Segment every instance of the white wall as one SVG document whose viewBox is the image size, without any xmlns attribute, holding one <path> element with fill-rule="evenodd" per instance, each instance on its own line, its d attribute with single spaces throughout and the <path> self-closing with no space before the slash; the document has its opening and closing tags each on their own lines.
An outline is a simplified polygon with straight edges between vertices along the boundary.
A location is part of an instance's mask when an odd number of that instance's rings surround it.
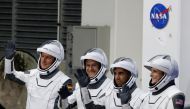
<svg viewBox="0 0 190 109">
<path fill-rule="evenodd" d="M 106 25 L 113 26 L 114 22 L 114 11 L 115 9 L 114 4 L 114 0 L 82 0 L 82 25 L 87 25 L 98 26 L 102 26 Z"/>
<path fill-rule="evenodd" d="M 186 104 L 187 102 L 190 106 L 190 68 L 189 70 L 190 64 L 190 47 L 189 49 L 190 45 L 190 27 L 189 29 L 190 23 L 190 11 L 189 13 L 190 7 L 189 8 L 190 2 L 190 0 L 184 0 L 182 1 L 181 2 L 181 10 L 182 8 L 181 13 L 181 49 L 180 54 L 181 52 L 180 56 L 181 54 L 180 59 L 181 57 L 180 66 L 180 79 L 179 77 L 180 83 L 180 90 L 181 88 L 184 93 L 185 91 L 186 99 Z"/>
<path fill-rule="evenodd" d="M 112 63 L 114 59 L 119 57 L 121 56 L 130 57 L 134 59 L 137 63 L 139 68 L 139 72 L 141 72 L 142 56 L 142 27 L 142 19 L 143 5 L 143 1 L 141 0 L 112 0 L 83 0 L 82 15 L 82 25 L 86 25 L 99 26 L 107 25 L 111 27 L 110 46 L 110 62 Z M 138 85 L 140 86 L 141 85 L 139 81 L 140 79 L 138 81 Z M 141 74 L 139 74 L 139 78 L 141 77 Z"/>
</svg>

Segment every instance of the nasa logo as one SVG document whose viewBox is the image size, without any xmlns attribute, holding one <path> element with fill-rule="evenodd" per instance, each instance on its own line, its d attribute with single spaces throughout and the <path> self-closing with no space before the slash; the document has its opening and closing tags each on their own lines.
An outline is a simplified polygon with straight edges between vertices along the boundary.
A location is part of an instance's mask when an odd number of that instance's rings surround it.
<svg viewBox="0 0 190 109">
<path fill-rule="evenodd" d="M 161 29 L 164 28 L 167 24 L 169 20 L 169 12 L 171 8 L 171 7 L 166 8 L 165 6 L 159 3 L 157 4 L 155 4 L 152 8 L 150 12 L 150 18 L 151 22 L 155 28 L 156 27 L 157 29 Z"/>
</svg>

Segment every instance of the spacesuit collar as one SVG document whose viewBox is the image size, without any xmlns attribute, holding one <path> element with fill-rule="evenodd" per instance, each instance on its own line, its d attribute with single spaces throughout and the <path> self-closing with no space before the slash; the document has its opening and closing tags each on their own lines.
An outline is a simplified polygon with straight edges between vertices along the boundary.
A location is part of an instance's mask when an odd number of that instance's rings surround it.
<svg viewBox="0 0 190 109">
<path fill-rule="evenodd" d="M 162 88 L 159 90 L 155 92 L 152 92 L 152 95 L 158 95 L 159 94 L 169 87 L 173 85 L 175 85 L 175 84 L 174 80 L 172 80 Z"/>
<path fill-rule="evenodd" d="M 135 82 L 131 87 L 130 90 L 131 94 L 137 87 L 136 83 Z"/>
<path fill-rule="evenodd" d="M 43 79 L 49 79 L 53 77 L 59 70 L 57 67 L 55 70 L 50 73 L 49 73 L 46 75 L 40 75 L 40 78 Z"/>
<path fill-rule="evenodd" d="M 95 89 L 99 88 L 106 79 L 107 78 L 104 74 L 101 79 L 97 82 L 93 84 L 89 84 L 87 87 L 90 89 Z"/>
</svg>

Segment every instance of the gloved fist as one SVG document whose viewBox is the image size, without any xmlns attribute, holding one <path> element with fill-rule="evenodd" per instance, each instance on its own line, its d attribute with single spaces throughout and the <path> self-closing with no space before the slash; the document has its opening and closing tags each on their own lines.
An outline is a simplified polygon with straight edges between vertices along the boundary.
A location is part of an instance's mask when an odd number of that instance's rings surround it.
<svg viewBox="0 0 190 109">
<path fill-rule="evenodd" d="M 72 94 L 73 90 L 73 87 L 71 83 L 70 83 L 66 85 L 63 85 L 59 91 L 58 92 L 62 99 L 65 99 Z"/>
<path fill-rule="evenodd" d="M 12 59 L 14 57 L 16 50 L 15 51 L 16 47 L 15 49 L 15 43 L 12 41 L 8 41 L 8 42 L 5 48 L 5 57 L 8 59 Z"/>
<path fill-rule="evenodd" d="M 126 104 L 130 101 L 131 97 L 131 94 L 130 89 L 126 84 L 122 87 L 122 91 L 119 92 L 119 95 L 121 100 L 121 104 Z"/>
<path fill-rule="evenodd" d="M 76 78 L 77 79 L 79 84 L 81 87 L 85 87 L 89 84 L 90 80 L 90 79 L 87 74 L 85 70 L 83 69 L 77 69 L 77 72 L 74 74 Z"/>
</svg>

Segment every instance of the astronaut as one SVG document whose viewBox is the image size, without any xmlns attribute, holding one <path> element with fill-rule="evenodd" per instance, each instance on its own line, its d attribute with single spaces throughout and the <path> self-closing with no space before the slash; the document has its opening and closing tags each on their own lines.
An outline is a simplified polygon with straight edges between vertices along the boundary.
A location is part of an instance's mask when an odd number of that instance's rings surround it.
<svg viewBox="0 0 190 109">
<path fill-rule="evenodd" d="M 138 77 L 138 72 L 136 64 L 131 58 L 119 57 L 121 58 L 117 58 L 111 66 L 110 68 L 111 72 L 114 76 L 113 84 L 114 86 L 113 91 L 110 96 L 109 99 L 107 99 L 106 109 L 139 109 L 142 102 L 144 98 L 147 94 L 139 88 L 138 88 L 136 84 L 136 80 Z M 107 106 L 111 105 L 110 106 L 110 107 Z"/>
<path fill-rule="evenodd" d="M 185 100 L 185 95 L 176 87 L 174 79 L 177 78 L 179 73 L 178 66 L 177 62 L 170 56 L 168 55 L 156 55 L 156 56 L 152 58 L 146 63 L 145 63 L 144 67 L 151 71 L 150 78 L 151 76 L 151 79 L 149 83 L 149 87 L 150 93 L 145 98 L 141 106 L 141 109 L 183 109 Z"/>
<path fill-rule="evenodd" d="M 84 103 L 87 109 L 128 109 L 139 109 L 144 97 L 146 96 L 146 93 L 141 90 L 138 88 L 137 87 L 136 82 L 135 82 L 138 76 L 138 73 L 137 68 L 134 61 L 132 59 L 123 57 L 119 57 L 121 58 L 117 58 L 111 66 L 110 68 L 111 72 L 114 76 L 114 78 L 111 87 L 109 88 L 108 89 L 105 95 L 105 99 L 102 100 L 103 105 L 96 104 L 91 101 L 90 98 L 88 100 L 84 101 Z M 83 83 L 85 82 L 83 81 L 82 81 Z M 88 97 L 89 96 L 85 97 L 88 98 Z"/>
<path fill-rule="evenodd" d="M 5 68 L 6 78 L 10 79 L 26 86 L 27 90 L 27 98 L 26 109 L 55 109 L 60 108 L 60 100 L 67 100 L 67 96 L 71 95 L 72 93 L 72 89 L 70 89 L 70 86 L 72 86 L 72 82 L 70 78 L 67 76 L 61 71 L 58 68 L 60 64 L 64 58 L 64 49 L 62 45 L 59 41 L 55 40 L 51 40 L 44 43 L 38 48 L 37 47 L 37 51 L 39 54 L 38 64 L 36 69 L 32 69 L 24 72 L 20 71 L 16 71 L 14 68 L 14 55 L 16 50 L 15 49 L 15 45 L 13 42 L 9 41 L 5 50 Z"/>
<path fill-rule="evenodd" d="M 72 95 L 68 97 L 68 101 L 70 105 L 69 108 L 73 107 L 72 106 L 72 104 L 77 104 L 78 109 L 85 109 L 85 104 L 83 104 L 87 102 L 87 105 L 89 102 L 93 103 L 92 102 L 96 104 L 103 105 L 101 101 L 105 98 L 106 91 L 107 91 L 111 84 L 111 79 L 107 78 L 105 74 L 106 74 L 108 65 L 107 57 L 103 50 L 99 48 L 93 48 L 89 50 L 80 58 L 83 69 L 78 69 L 76 74 L 75 75 L 78 81 L 78 83 L 76 83 L 75 89 Z M 88 99 L 90 96 L 91 100 L 91 101 L 87 101 L 89 100 L 85 98 L 87 97 Z"/>
</svg>

